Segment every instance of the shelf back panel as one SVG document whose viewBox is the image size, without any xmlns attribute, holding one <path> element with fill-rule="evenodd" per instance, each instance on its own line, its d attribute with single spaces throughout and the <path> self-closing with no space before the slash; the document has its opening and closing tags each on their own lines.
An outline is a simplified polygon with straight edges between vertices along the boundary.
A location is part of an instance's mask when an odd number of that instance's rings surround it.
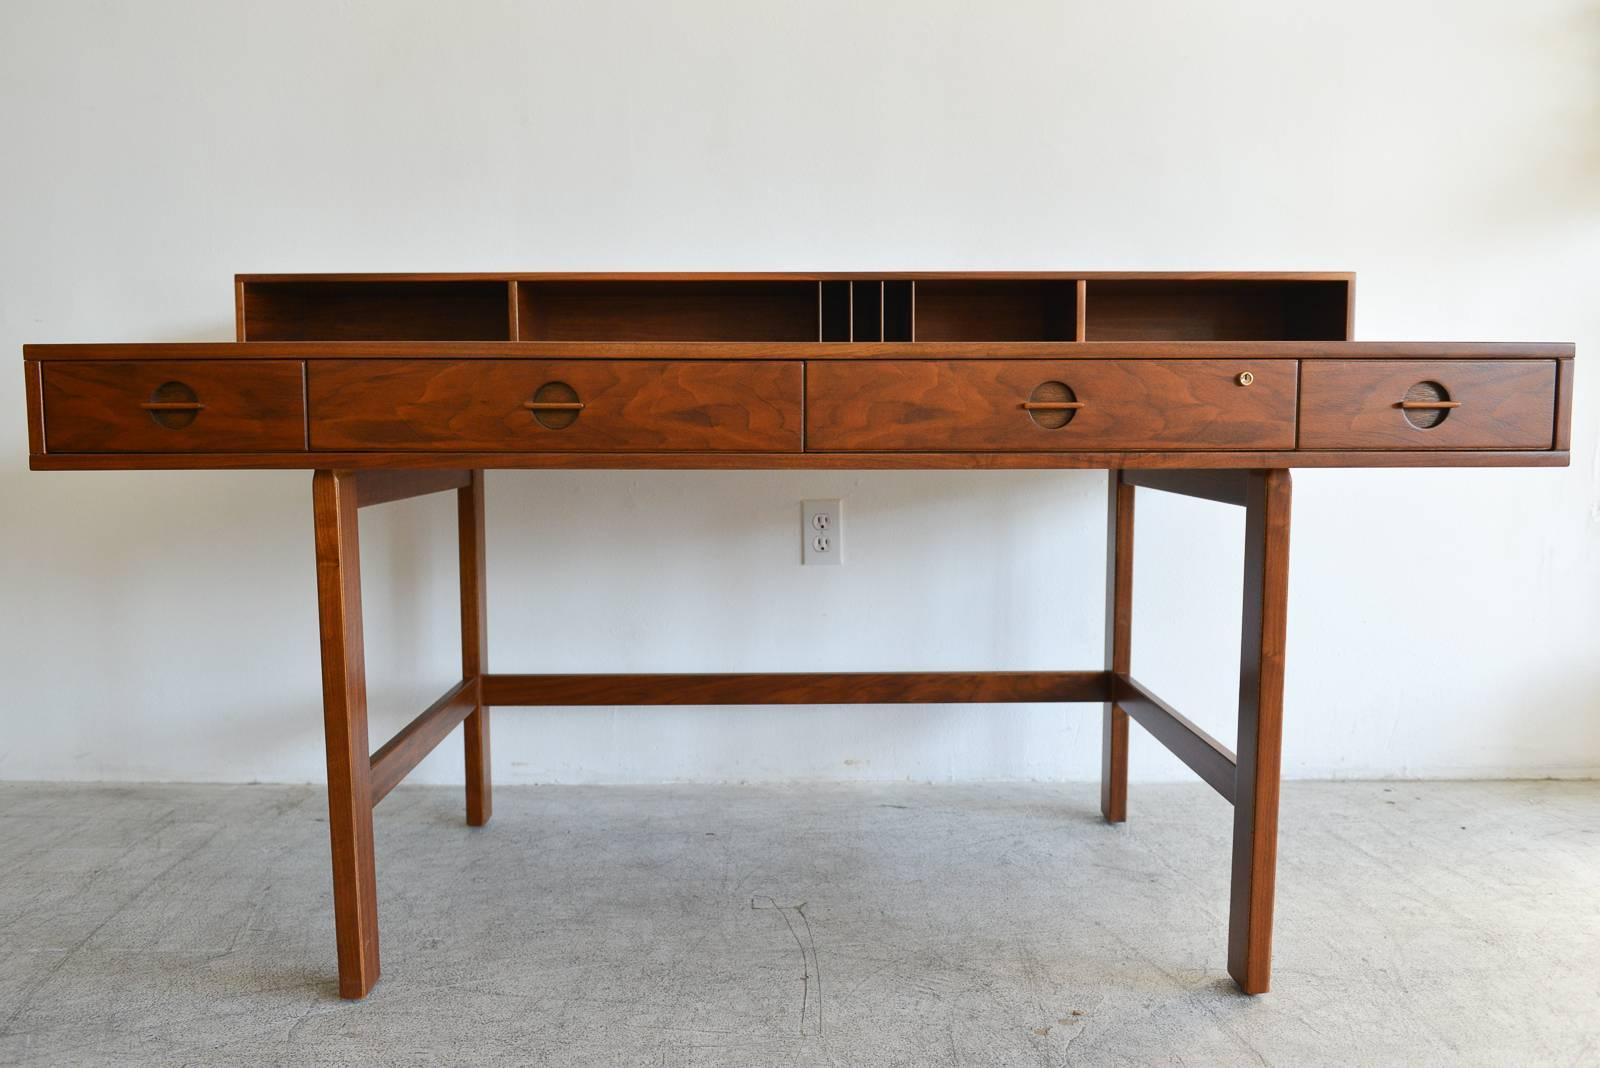
<svg viewBox="0 0 1600 1068">
<path fill-rule="evenodd" d="M 1349 284 L 1343 281 L 1323 282 L 1260 280 L 1182 281 L 1136 280 L 1089 280 L 1086 287 L 1086 340 L 1142 341 L 1347 340 Z"/>
<path fill-rule="evenodd" d="M 914 336 L 917 341 L 1072 341 L 1075 337 L 1077 281 L 1073 280 L 1048 280 L 936 279 L 915 282 Z"/>
<path fill-rule="evenodd" d="M 309 282 L 244 282 L 241 289 L 243 341 L 438 340 L 510 340 L 508 285 L 502 281 L 457 281 Z"/>
<path fill-rule="evenodd" d="M 669 341 L 816 341 L 819 336 L 819 299 L 817 282 L 727 281 L 525 281 L 519 283 L 519 317 L 521 340 Z"/>
</svg>

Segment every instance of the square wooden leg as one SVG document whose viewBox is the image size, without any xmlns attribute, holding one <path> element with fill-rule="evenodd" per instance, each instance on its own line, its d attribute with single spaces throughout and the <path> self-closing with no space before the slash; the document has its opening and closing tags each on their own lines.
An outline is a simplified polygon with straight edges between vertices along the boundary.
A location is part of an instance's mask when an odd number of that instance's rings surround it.
<svg viewBox="0 0 1600 1068">
<path fill-rule="evenodd" d="M 318 470 L 313 477 L 315 536 L 328 784 L 329 816 L 340 995 L 346 998 L 363 998 L 376 983 L 380 973 L 377 917 L 373 817 L 361 605 L 356 487 L 353 474 Z"/>
<path fill-rule="evenodd" d="M 1288 470 L 1252 472 L 1248 479 L 1241 663 L 1228 964 L 1229 972 L 1245 993 L 1256 994 L 1269 990 L 1280 776 L 1291 497 L 1291 480 Z"/>
<path fill-rule="evenodd" d="M 489 710 L 482 703 L 481 675 L 485 671 L 487 654 L 484 495 L 484 471 L 474 470 L 469 485 L 458 490 L 459 568 L 463 678 L 472 680 L 477 708 L 464 720 L 465 765 L 467 822 L 471 826 L 484 826 L 492 815 L 492 794 L 490 768 Z"/>
<path fill-rule="evenodd" d="M 1105 670 L 1122 674 L 1130 673 L 1133 555 L 1134 486 L 1125 482 L 1120 471 L 1110 471 L 1108 508 L 1105 649 Z M 1126 821 L 1129 716 L 1115 702 L 1107 702 L 1103 708 L 1101 805 L 1104 818 L 1113 823 Z"/>
</svg>

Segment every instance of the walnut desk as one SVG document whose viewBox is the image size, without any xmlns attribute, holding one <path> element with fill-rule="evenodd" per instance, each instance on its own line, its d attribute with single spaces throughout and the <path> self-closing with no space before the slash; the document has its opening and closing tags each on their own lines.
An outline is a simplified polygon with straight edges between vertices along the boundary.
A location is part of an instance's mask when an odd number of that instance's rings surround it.
<svg viewBox="0 0 1600 1068">
<path fill-rule="evenodd" d="M 467 824 L 490 820 L 489 707 L 504 706 L 948 702 L 1077 702 L 1103 705 L 1102 812 L 1111 823 L 1126 819 L 1128 718 L 1138 722 L 1235 807 L 1227 969 L 1246 993 L 1268 990 L 1275 869 L 1292 467 L 1559 466 L 1568 462 L 1574 347 L 1564 344 L 1380 343 L 1351 341 L 1353 275 L 1336 273 L 245 275 L 235 279 L 235 343 L 31 345 L 24 352 L 33 469 L 311 468 L 340 993 L 359 999 L 380 976 L 372 809 L 459 723 L 464 723 Z M 652 675 L 494 674 L 486 664 L 484 469 L 533 468 L 1083 468 L 1108 470 L 1105 661 L 1083 671 Z M 1203 732 L 1129 673 L 1135 487 L 1220 501 L 1246 509 L 1238 734 L 1232 749 Z M 375 752 L 369 745 L 358 554 L 359 508 L 447 489 L 458 496 L 463 678 Z"/>
</svg>

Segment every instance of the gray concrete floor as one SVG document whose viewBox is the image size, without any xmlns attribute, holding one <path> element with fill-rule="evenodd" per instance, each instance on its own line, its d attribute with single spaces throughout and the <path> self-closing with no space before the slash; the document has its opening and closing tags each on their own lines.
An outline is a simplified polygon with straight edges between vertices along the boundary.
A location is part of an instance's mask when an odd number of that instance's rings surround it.
<svg viewBox="0 0 1600 1068">
<path fill-rule="evenodd" d="M 384 980 L 363 1004 L 337 999 L 323 792 L 300 787 L 0 785 L 0 1064 L 515 1064 L 522 1065 L 1591 1064 L 1600 1063 L 1600 783 L 1290 784 L 1285 790 L 1273 993 L 1254 999 L 1237 995 L 1224 973 L 1230 809 L 1203 786 L 1134 787 L 1126 827 L 1102 825 L 1094 788 L 1035 785 L 541 788 L 499 789 L 491 827 L 465 829 L 457 790 L 402 787 L 377 810 Z"/>
</svg>

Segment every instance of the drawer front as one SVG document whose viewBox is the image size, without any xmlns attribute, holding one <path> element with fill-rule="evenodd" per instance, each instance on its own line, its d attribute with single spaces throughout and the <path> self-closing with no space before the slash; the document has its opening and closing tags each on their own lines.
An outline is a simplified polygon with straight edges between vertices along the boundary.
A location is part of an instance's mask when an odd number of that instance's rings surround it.
<svg viewBox="0 0 1600 1068">
<path fill-rule="evenodd" d="M 42 367 L 45 448 L 55 453 L 268 452 L 305 450 L 303 366 L 299 360 L 223 360 L 215 361 L 46 362 Z"/>
<path fill-rule="evenodd" d="M 1303 367 L 1300 444 L 1305 449 L 1545 449 L 1552 448 L 1556 397 L 1555 362 L 1542 360 L 1510 361 L 1306 361 Z"/>
<path fill-rule="evenodd" d="M 799 451 L 802 444 L 802 364 L 788 361 L 426 360 L 312 360 L 307 367 L 311 447 L 326 450 L 576 451 Z"/>
<path fill-rule="evenodd" d="M 1295 446 L 1296 360 L 1000 360 L 812 362 L 807 369 L 807 440 L 809 449 L 828 451 L 1030 451 L 1156 449 L 1289 449 Z"/>
</svg>

